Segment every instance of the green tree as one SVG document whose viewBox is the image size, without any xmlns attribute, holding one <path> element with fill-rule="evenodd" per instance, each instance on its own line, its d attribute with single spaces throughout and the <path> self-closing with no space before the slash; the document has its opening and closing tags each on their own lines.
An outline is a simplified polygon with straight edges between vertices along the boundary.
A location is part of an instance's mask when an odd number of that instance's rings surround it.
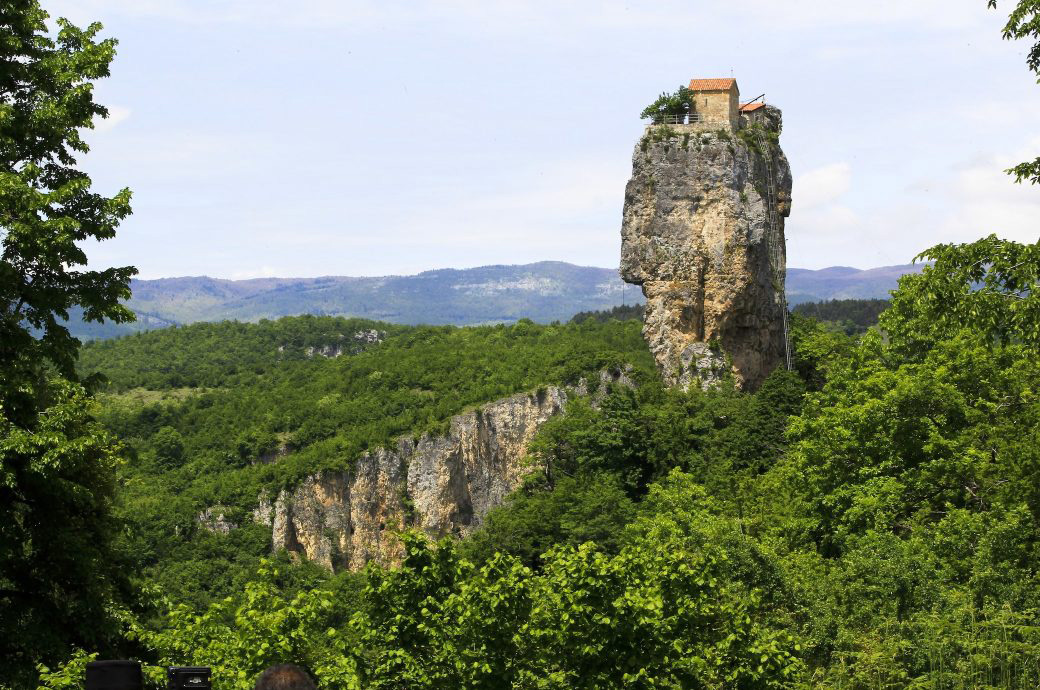
<svg viewBox="0 0 1040 690">
<path fill-rule="evenodd" d="M 859 343 L 833 348 L 817 333 L 803 332 L 801 342 L 812 346 L 822 380 L 788 428 L 789 453 L 763 477 L 750 531 L 785 551 L 785 576 L 810 613 L 809 654 L 822 687 L 938 687 L 1032 688 L 1040 675 L 1036 621 L 1040 609 L 1038 559 L 1040 503 L 1040 405 L 1034 392 L 1040 384 L 1035 335 L 1040 318 L 1033 305 L 1036 274 L 1035 248 L 990 238 L 964 245 L 944 245 L 927 251 L 936 261 L 920 276 L 904 277 L 881 321 L 884 335 L 871 331 Z"/>
<path fill-rule="evenodd" d="M 279 581 L 280 571 L 265 561 L 253 581 L 247 584 L 239 597 L 230 597 L 212 604 L 200 615 L 186 605 L 173 606 L 167 613 L 161 627 L 153 629 L 135 625 L 130 633 L 159 667 L 173 665 L 202 665 L 212 667 L 216 688 L 223 690 L 247 690 L 253 687 L 257 676 L 267 667 L 280 663 L 295 663 L 312 670 L 323 687 L 342 689 L 357 688 L 354 666 L 348 647 L 354 641 L 345 625 L 342 631 L 331 628 L 338 621 L 330 590 L 317 588 L 287 594 Z M 161 667 L 149 669 L 153 678 L 161 675 Z"/>
<path fill-rule="evenodd" d="M 672 93 L 665 92 L 640 112 L 640 119 L 650 119 L 654 123 L 664 122 L 667 116 L 680 117 L 690 113 L 692 109 L 692 92 L 686 85 L 680 85 L 676 91 Z"/>
<path fill-rule="evenodd" d="M 1030 49 L 1026 60 L 1028 68 L 1040 77 L 1040 0 L 1018 0 L 1017 4 L 1010 14 L 1003 31 L 1004 40 L 1031 39 L 1035 41 Z M 1033 184 L 1040 184 L 1040 156 L 1034 160 L 1021 163 L 1007 170 L 1008 174 L 1013 175 L 1019 183 L 1027 179 Z M 997 0 L 988 0 L 988 7 L 997 8 Z"/>
<path fill-rule="evenodd" d="M 119 445 L 90 417 L 89 406 L 93 403 L 80 385 L 60 381 L 50 387 L 51 402 L 30 429 L 21 427 L 0 416 L 0 611 L 0 645 L 5 651 L 5 679 L 18 687 L 29 686 L 37 662 L 51 663 L 66 656 L 70 644 L 95 650 L 105 649 L 120 630 L 110 611 L 126 596 L 125 581 L 119 576 L 120 558 L 111 545 L 115 527 L 110 514 Z"/>
<path fill-rule="evenodd" d="M 164 425 L 155 435 L 152 440 L 158 461 L 165 467 L 176 467 L 181 463 L 184 453 L 183 437 L 176 429 Z"/>
<path fill-rule="evenodd" d="M 989 344 L 1021 343 L 1035 348 L 1040 346 L 1040 264 L 1040 242 L 1026 245 L 990 236 L 971 243 L 938 245 L 923 252 L 918 258 L 933 261 L 921 273 L 903 276 L 893 297 L 891 308 L 881 316 L 880 323 L 896 350 L 903 355 L 923 356 L 938 342 L 949 338 L 959 332 L 969 333 Z"/>
<path fill-rule="evenodd" d="M 544 569 L 536 574 L 513 558 L 499 553 L 479 569 L 460 557 L 450 540 L 434 547 L 415 537 L 405 538 L 406 556 L 400 570 L 371 569 L 365 611 L 353 619 L 363 639 L 358 666 L 362 687 L 375 688 L 779 688 L 793 684 L 801 670 L 794 639 L 765 614 L 763 603 L 772 599 L 772 592 L 762 590 L 764 563 L 731 522 L 715 520 L 701 511 L 687 509 L 679 520 L 648 514 L 632 532 L 629 544 L 613 557 L 588 544 L 551 550 Z M 669 488 L 662 489 L 661 501 L 688 504 L 686 486 L 679 486 L 682 496 L 669 496 Z"/>
<path fill-rule="evenodd" d="M 116 45 L 115 39 L 96 40 L 102 26 L 96 23 L 82 30 L 59 18 L 57 37 L 49 37 L 45 22 L 48 16 L 35 0 L 8 0 L 0 4 L 3 43 L 0 54 L 0 233 L 3 242 L 0 269 L 0 368 L 5 374 L 5 407 L 11 414 L 11 397 L 21 381 L 37 377 L 42 361 L 52 362 L 64 376 L 73 377 L 77 343 L 62 323 L 72 306 L 81 306 L 87 321 L 129 321 L 134 315 L 118 302 L 129 297 L 129 279 L 137 272 L 133 267 L 111 268 L 99 271 L 74 270 L 88 261 L 78 243 L 88 239 L 103 240 L 113 237 L 117 224 L 130 213 L 130 191 L 125 189 L 109 198 L 91 191 L 91 178 L 75 167 L 77 154 L 89 151 L 80 130 L 93 127 L 94 119 L 107 117 L 108 111 L 93 100 L 93 81 L 108 76 Z"/>
<path fill-rule="evenodd" d="M 487 562 L 496 553 L 505 553 L 519 558 L 527 567 L 540 567 L 542 555 L 558 544 L 578 545 L 591 541 L 609 553 L 615 553 L 619 545 L 619 538 L 624 526 L 633 518 L 634 505 L 615 476 L 607 473 L 594 473 L 577 477 L 561 476 L 550 490 L 538 476 L 512 495 L 506 503 L 491 510 L 478 530 L 463 541 L 461 548 L 465 555 L 478 562 Z"/>
<path fill-rule="evenodd" d="M 19 685 L 28 685 L 35 663 L 63 657 L 70 643 L 101 648 L 115 628 L 107 611 L 116 598 L 118 567 L 111 546 L 112 528 L 109 509 L 118 446 L 92 420 L 86 390 L 72 382 L 78 342 L 62 324 L 72 306 L 79 306 L 88 320 L 128 321 L 133 315 L 118 302 L 128 296 L 132 266 L 95 271 L 77 270 L 88 262 L 79 242 L 112 238 L 117 224 L 130 213 L 128 189 L 109 198 L 91 191 L 91 179 L 76 167 L 76 155 L 89 150 L 80 133 L 108 111 L 93 100 L 93 81 L 108 75 L 115 48 L 113 39 L 98 40 L 99 23 L 82 30 L 59 18 L 56 35 L 48 35 L 47 14 L 35 0 L 1 0 L 0 5 L 0 414 L 0 646 L 7 650 L 5 676 Z"/>
</svg>

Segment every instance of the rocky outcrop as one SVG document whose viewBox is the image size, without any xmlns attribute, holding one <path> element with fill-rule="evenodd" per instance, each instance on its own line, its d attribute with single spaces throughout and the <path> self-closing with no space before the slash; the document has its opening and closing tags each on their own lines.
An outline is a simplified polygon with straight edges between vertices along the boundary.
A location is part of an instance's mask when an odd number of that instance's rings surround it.
<svg viewBox="0 0 1040 690">
<path fill-rule="evenodd" d="M 394 533 L 404 527 L 415 527 L 434 538 L 465 534 L 480 525 L 489 510 L 503 501 L 533 468 L 525 461 L 526 447 L 544 421 L 561 412 L 569 398 L 589 392 L 584 383 L 574 388 L 546 387 L 535 393 L 515 395 L 453 417 L 447 434 L 399 438 L 392 448 L 383 448 L 361 455 L 351 472 L 330 472 L 311 476 L 292 489 L 283 490 L 272 503 L 262 498 L 253 518 L 272 527 L 272 548 L 289 550 L 334 570 L 357 570 L 370 560 L 391 564 L 399 562 L 402 548 Z M 631 385 L 624 372 L 602 373 L 597 395 L 610 384 Z"/>
<path fill-rule="evenodd" d="M 641 286 L 646 299 L 643 333 L 667 384 L 711 386 L 729 371 L 740 388 L 753 389 L 786 358 L 784 285 L 786 262 L 784 219 L 790 212 L 792 173 L 777 140 L 782 126 L 780 110 L 769 106 L 761 124 L 751 126 L 745 121 L 738 131 L 701 132 L 663 125 L 649 127 L 634 151 L 632 176 L 626 188 L 622 232 L 621 275 L 627 281 Z"/>
<path fill-rule="evenodd" d="M 261 451 L 256 458 L 256 463 L 270 463 L 275 462 L 288 455 L 293 450 L 287 443 L 283 442 L 278 444 L 273 448 L 265 451 Z"/>
<path fill-rule="evenodd" d="M 229 509 L 224 506 L 216 505 L 207 508 L 197 514 L 196 519 L 196 523 L 202 528 L 212 532 L 223 534 L 228 534 L 239 526 L 228 517 Z"/>
<path fill-rule="evenodd" d="M 305 356 L 310 357 L 319 356 L 327 358 L 335 358 L 347 354 L 357 354 L 369 346 L 382 342 L 386 336 L 385 332 L 373 329 L 359 330 L 348 337 L 342 334 L 338 336 L 340 343 L 306 347 Z"/>
<path fill-rule="evenodd" d="M 359 354 L 372 346 L 381 343 L 386 337 L 386 332 L 374 329 L 364 329 L 347 334 L 339 333 L 326 336 L 331 342 L 303 347 L 298 344 L 283 343 L 276 348 L 279 353 L 288 353 L 292 355 L 302 352 L 303 356 L 310 358 L 314 357 L 335 358 L 345 355 Z"/>
</svg>

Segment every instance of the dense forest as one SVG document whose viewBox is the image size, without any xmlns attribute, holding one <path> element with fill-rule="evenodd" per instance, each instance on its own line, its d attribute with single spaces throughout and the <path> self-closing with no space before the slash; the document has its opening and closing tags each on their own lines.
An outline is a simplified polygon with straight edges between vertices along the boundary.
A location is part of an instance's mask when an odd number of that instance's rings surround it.
<svg viewBox="0 0 1040 690">
<path fill-rule="evenodd" d="M 636 364 L 642 378 L 650 378 L 651 365 L 635 322 L 575 326 L 519 324 L 469 328 L 396 326 L 339 318 L 303 316 L 256 324 L 197 324 L 86 345 L 80 361 L 84 373 L 99 373 L 109 380 L 96 416 L 125 446 L 129 460 L 120 471 L 121 492 L 117 512 L 128 524 L 126 551 L 147 582 L 160 584 L 167 595 L 199 607 L 239 590 L 262 556 L 270 551 L 270 530 L 247 519 L 261 497 L 323 470 L 348 470 L 359 453 L 391 443 L 397 436 L 446 431 L 448 419 L 463 409 L 547 384 L 571 384 L 607 368 Z M 196 514 L 211 505 L 221 505 L 229 521 L 245 526 L 223 536 L 198 527 Z"/>
<path fill-rule="evenodd" d="M 903 280 L 877 331 L 855 336 L 805 317 L 796 321 L 794 371 L 776 371 L 756 393 L 739 393 L 731 385 L 684 391 L 660 385 L 634 320 L 586 317 L 573 324 L 425 328 L 307 317 L 257 324 L 202 324 L 89 345 L 80 366 L 111 378 L 94 415 L 126 445 L 115 515 L 124 528 L 114 547 L 134 576 L 119 649 L 153 664 L 211 664 L 223 688 L 247 688 L 265 665 L 290 659 L 311 669 L 326 687 L 855 687 L 1032 688 L 1040 681 L 1040 492 L 1036 296 L 1021 287 L 1040 276 L 1040 247 L 989 240 L 933 249 L 934 266 Z M 528 451 L 534 467 L 521 488 L 468 538 L 432 544 L 419 533 L 402 533 L 407 555 L 401 567 L 335 573 L 270 552 L 269 529 L 248 525 L 223 535 L 199 529 L 192 516 L 215 500 L 248 512 L 262 487 L 295 482 L 303 472 L 325 467 L 348 468 L 352 455 L 401 433 L 432 427 L 464 406 L 624 363 L 632 364 L 637 386 L 613 388 L 596 402 L 579 398 L 543 426 Z M 336 358 L 310 353 L 359 331 L 385 334 Z M 67 666 L 44 675 L 43 687 L 68 687 L 89 655 L 77 654 Z M 171 337 L 194 356 L 162 364 Z M 276 462 L 254 462 L 281 442 L 293 450 Z M 227 351 L 250 363 L 247 373 L 227 366 Z M 973 317 L 983 304 L 994 310 L 986 322 Z M 987 257 L 988 270 L 974 274 L 980 257 Z"/>
<path fill-rule="evenodd" d="M 592 319 L 600 322 L 604 322 L 612 320 L 642 320 L 644 312 L 644 307 L 641 303 L 634 305 L 626 305 L 616 306 L 608 310 L 588 311 L 577 312 L 570 320 L 571 323 L 581 323 L 588 319 Z"/>
<path fill-rule="evenodd" d="M 803 302 L 791 307 L 791 313 L 808 317 L 820 322 L 834 325 L 849 335 L 863 334 L 871 327 L 877 325 L 880 315 L 889 305 L 889 301 L 882 299 L 836 299 L 817 302 Z M 587 319 L 594 319 L 598 321 L 643 319 L 644 307 L 641 303 L 636 305 L 618 306 L 608 310 L 578 312 L 572 318 L 571 323 L 579 323 Z"/>
<path fill-rule="evenodd" d="M 837 299 L 819 302 L 804 302 L 796 305 L 791 309 L 792 313 L 809 317 L 822 322 L 834 323 L 849 335 L 864 334 L 869 328 L 877 324 L 881 313 L 889 306 L 889 301 L 880 299 Z"/>
</svg>

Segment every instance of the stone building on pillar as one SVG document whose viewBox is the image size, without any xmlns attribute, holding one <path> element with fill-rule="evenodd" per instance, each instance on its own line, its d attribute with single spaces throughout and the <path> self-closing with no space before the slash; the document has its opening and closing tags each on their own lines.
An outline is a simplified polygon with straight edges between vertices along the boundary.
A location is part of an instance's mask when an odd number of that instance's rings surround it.
<svg viewBox="0 0 1040 690">
<path fill-rule="evenodd" d="M 738 86 L 735 78 L 693 78 L 688 87 L 691 92 L 691 121 L 707 124 L 727 125 L 734 130 L 739 127 L 740 107 Z"/>
</svg>

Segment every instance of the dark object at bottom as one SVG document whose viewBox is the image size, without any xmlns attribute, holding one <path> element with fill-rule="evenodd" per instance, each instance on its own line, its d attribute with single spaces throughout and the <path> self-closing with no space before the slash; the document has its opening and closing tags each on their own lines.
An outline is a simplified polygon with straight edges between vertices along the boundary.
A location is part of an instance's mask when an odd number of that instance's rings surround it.
<svg viewBox="0 0 1040 690">
<path fill-rule="evenodd" d="M 208 666 L 172 666 L 166 670 L 166 677 L 170 679 L 169 690 L 181 690 L 181 688 L 188 688 L 191 690 L 209 690 L 213 687 L 210 681 L 210 671 Z"/>
<path fill-rule="evenodd" d="M 105 660 L 90 662 L 86 665 L 85 680 L 85 690 L 142 690 L 142 675 L 140 663 L 135 661 L 121 660 Z"/>
<path fill-rule="evenodd" d="M 169 690 L 180 690 L 184 689 L 195 690 L 211 690 L 211 669 L 208 667 L 168 667 Z"/>
</svg>

